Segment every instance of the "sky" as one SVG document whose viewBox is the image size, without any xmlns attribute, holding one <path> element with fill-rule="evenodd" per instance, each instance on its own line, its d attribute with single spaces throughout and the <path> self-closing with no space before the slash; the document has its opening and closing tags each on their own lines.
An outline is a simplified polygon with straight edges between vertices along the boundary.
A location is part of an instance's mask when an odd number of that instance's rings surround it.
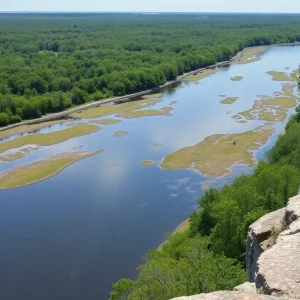
<svg viewBox="0 0 300 300">
<path fill-rule="evenodd" d="M 0 0 L 0 11 L 88 11 L 92 12 L 111 11 L 127 12 L 129 11 L 158 12 L 265 12 L 300 13 L 300 0 L 213 0 L 152 0 L 148 1 L 138 0 Z"/>
</svg>

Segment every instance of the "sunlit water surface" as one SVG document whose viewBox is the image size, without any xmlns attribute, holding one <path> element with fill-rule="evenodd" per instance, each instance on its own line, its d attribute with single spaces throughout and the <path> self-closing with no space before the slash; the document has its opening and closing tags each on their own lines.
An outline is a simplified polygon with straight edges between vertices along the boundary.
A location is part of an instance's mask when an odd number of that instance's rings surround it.
<svg viewBox="0 0 300 300">
<path fill-rule="evenodd" d="M 164 241 L 165 233 L 170 232 L 197 207 L 197 200 L 203 193 L 201 183 L 211 179 L 191 170 L 177 171 L 163 171 L 159 166 L 165 155 L 186 146 L 194 145 L 210 135 L 224 133 L 240 133 L 263 125 L 265 121 L 249 121 L 243 125 L 231 118 L 236 113 L 250 109 L 258 95 L 271 96 L 282 88 L 282 82 L 273 81 L 266 72 L 272 70 L 291 72 L 299 65 L 300 47 L 274 47 L 262 56 L 261 60 L 254 63 L 220 68 L 218 72 L 200 81 L 176 84 L 163 90 L 162 101 L 150 108 L 168 107 L 170 102 L 177 101 L 171 116 L 148 117 L 136 119 L 125 119 L 120 123 L 109 125 L 101 125 L 102 130 L 55 145 L 40 148 L 31 152 L 23 158 L 10 163 L 0 163 L 0 171 L 64 152 L 105 149 L 104 152 L 77 162 L 55 176 L 44 181 L 20 188 L 0 191 L 0 298 L 12 300 L 68 300 L 99 300 L 108 298 L 112 283 L 123 277 L 135 278 L 137 266 L 141 263 L 144 254 Z M 275 124 L 276 131 L 267 144 L 255 153 L 256 158 L 263 158 L 264 154 L 274 143 L 284 127 L 284 123 Z M 234 166 L 232 170 L 233 176 L 216 179 L 213 185 L 220 187 L 242 172 L 252 172 L 248 166 Z M 77 120 L 55 125 L 37 131 L 43 133 L 64 129 L 72 123 L 86 122 L 91 120 Z M 220 104 L 220 95 L 239 98 L 236 103 L 229 105 Z M 144 160 L 154 160 L 158 164 L 154 167 L 145 167 L 139 163 Z M 118 137 L 112 136 L 117 131 L 128 131 L 129 135 Z M 244 76 L 243 80 L 237 83 L 229 79 L 234 76 Z"/>
</svg>

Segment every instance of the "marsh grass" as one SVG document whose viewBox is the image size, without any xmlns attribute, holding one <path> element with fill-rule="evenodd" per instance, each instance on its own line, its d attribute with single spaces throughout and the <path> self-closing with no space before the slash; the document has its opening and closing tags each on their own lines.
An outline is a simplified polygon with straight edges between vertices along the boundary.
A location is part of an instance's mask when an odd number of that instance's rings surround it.
<svg viewBox="0 0 300 300">
<path fill-rule="evenodd" d="M 130 134 L 126 131 L 118 131 L 113 134 L 114 137 L 118 137 Z"/>
<path fill-rule="evenodd" d="M 68 120 L 57 120 L 53 121 L 50 121 L 37 124 L 27 125 L 22 125 L 14 128 L 1 131 L 0 132 L 0 139 L 1 139 L 15 135 L 34 132 L 40 129 L 51 126 L 57 124 L 61 124 L 67 121 Z"/>
<path fill-rule="evenodd" d="M 243 76 L 236 76 L 234 77 L 230 77 L 230 80 L 233 81 L 241 81 L 243 78 Z"/>
<path fill-rule="evenodd" d="M 168 155 L 165 158 L 161 165 L 162 169 L 173 170 L 180 170 L 193 168 L 208 176 L 216 177 L 228 174 L 229 169 L 232 165 L 237 163 L 244 164 L 251 166 L 255 166 L 255 160 L 253 155 L 253 151 L 259 149 L 261 145 L 265 144 L 274 131 L 273 127 L 258 127 L 257 129 L 239 134 L 219 134 L 207 137 L 202 142 L 190 147 L 186 147 Z"/>
<path fill-rule="evenodd" d="M 155 166 L 156 164 L 156 162 L 151 160 L 145 160 L 140 163 L 143 165 L 149 167 Z"/>
<path fill-rule="evenodd" d="M 137 118 L 155 116 L 161 116 L 163 115 L 168 116 L 172 114 L 170 112 L 174 109 L 171 107 L 164 107 L 166 108 L 158 109 L 160 110 L 154 109 L 139 110 L 137 111 L 125 112 L 117 115 L 117 117 L 126 118 Z"/>
<path fill-rule="evenodd" d="M 239 98 L 240 97 L 228 97 L 220 101 L 221 104 L 232 104 L 236 102 Z"/>
<path fill-rule="evenodd" d="M 274 71 L 269 71 L 265 73 L 269 74 L 268 75 L 272 76 L 272 80 L 275 81 L 283 81 L 283 82 L 285 81 L 290 82 L 294 80 L 288 75 L 288 74 L 284 72 Z"/>
<path fill-rule="evenodd" d="M 136 110 L 149 107 L 161 101 L 157 99 L 151 98 L 147 99 L 146 99 L 135 101 L 131 101 L 119 104 L 112 104 L 102 105 L 98 107 L 88 109 L 71 115 L 73 117 L 90 119 L 109 115 L 114 115 L 126 112 L 130 112 Z"/>
<path fill-rule="evenodd" d="M 103 119 L 99 120 L 94 120 L 89 123 L 94 123 L 104 125 L 109 125 L 118 123 L 122 121 L 123 120 L 115 119 Z"/>
<path fill-rule="evenodd" d="M 270 48 L 267 46 L 260 46 L 258 47 L 251 47 L 246 49 L 242 51 L 240 56 L 236 62 L 238 64 L 246 64 L 261 60 L 261 54 L 262 54 L 268 50 Z"/>
<path fill-rule="evenodd" d="M 254 102 L 252 108 L 246 111 L 238 113 L 237 115 L 233 116 L 234 119 L 239 120 L 262 120 L 270 122 L 274 122 L 283 121 L 286 119 L 289 109 L 295 107 L 298 99 L 293 94 L 293 90 L 296 84 L 284 84 L 281 91 L 276 93 L 271 97 L 262 97 Z"/>
<path fill-rule="evenodd" d="M 184 81 L 197 81 L 207 77 L 211 75 L 212 74 L 216 73 L 216 70 L 214 69 L 206 69 L 202 71 L 198 73 L 197 73 L 194 75 L 190 75 L 183 78 Z"/>
<path fill-rule="evenodd" d="M 51 145 L 63 142 L 72 138 L 81 136 L 86 135 L 101 129 L 98 125 L 87 124 L 82 123 L 75 126 L 59 131 L 49 133 L 28 135 L 12 140 L 6 142 L 0 143 L 0 154 L 8 150 L 22 147 L 28 145 L 48 146 Z"/>
<path fill-rule="evenodd" d="M 95 151 L 93 152 L 88 152 L 66 153 L 57 155 L 44 160 L 39 161 L 21 166 L 16 167 L 10 170 L 4 172 L 0 174 L 0 189 L 6 189 L 24 186 L 40 181 L 44 180 L 55 175 L 61 171 L 68 166 L 76 162 L 77 161 L 95 154 L 99 152 Z"/>
</svg>

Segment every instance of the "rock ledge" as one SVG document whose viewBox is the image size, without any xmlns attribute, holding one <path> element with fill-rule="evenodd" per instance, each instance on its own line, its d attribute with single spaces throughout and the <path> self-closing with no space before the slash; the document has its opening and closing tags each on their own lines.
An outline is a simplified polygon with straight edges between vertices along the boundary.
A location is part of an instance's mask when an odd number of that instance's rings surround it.
<svg viewBox="0 0 300 300">
<path fill-rule="evenodd" d="M 247 254 L 248 282 L 237 287 L 232 291 L 220 291 L 212 293 L 186 297 L 175 298 L 172 300 L 273 300 L 300 299 L 300 196 L 290 198 L 287 207 L 265 215 L 249 227 L 247 242 Z"/>
</svg>

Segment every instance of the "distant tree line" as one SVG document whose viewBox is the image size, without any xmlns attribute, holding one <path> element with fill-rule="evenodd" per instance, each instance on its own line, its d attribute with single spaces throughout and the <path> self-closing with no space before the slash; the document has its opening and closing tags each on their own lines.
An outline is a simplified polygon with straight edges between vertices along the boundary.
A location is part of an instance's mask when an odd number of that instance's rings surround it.
<svg viewBox="0 0 300 300">
<path fill-rule="evenodd" d="M 139 269 L 139 275 L 136 281 L 128 279 L 121 279 L 113 285 L 110 300 L 167 300 L 174 297 L 211 292 L 217 290 L 232 290 L 233 287 L 246 281 L 245 262 L 246 242 L 248 226 L 267 213 L 285 206 L 289 198 L 297 194 L 300 182 L 300 105 L 296 110 L 296 115 L 287 123 L 285 135 L 280 135 L 275 145 L 267 154 L 267 161 L 260 161 L 257 167 L 252 175 L 243 175 L 239 177 L 230 185 L 226 185 L 220 190 L 212 188 L 199 200 L 199 209 L 190 215 L 190 227 L 188 231 L 174 234 L 163 246 L 161 250 L 152 250 L 145 257 L 145 262 Z"/>
<path fill-rule="evenodd" d="M 27 119 L 37 118 L 47 113 L 58 112 L 75 105 L 82 104 L 92 100 L 99 100 L 112 96 L 119 96 L 155 87 L 175 78 L 185 72 L 208 66 L 217 62 L 231 59 L 236 53 L 246 47 L 279 43 L 300 41 L 300 21 L 298 17 L 277 15 L 265 16 L 211 15 L 207 18 L 197 15 L 112 15 L 106 14 L 88 18 L 84 15 L 61 16 L 33 15 L 14 16 L 0 15 L 0 126 L 18 122 Z"/>
</svg>

